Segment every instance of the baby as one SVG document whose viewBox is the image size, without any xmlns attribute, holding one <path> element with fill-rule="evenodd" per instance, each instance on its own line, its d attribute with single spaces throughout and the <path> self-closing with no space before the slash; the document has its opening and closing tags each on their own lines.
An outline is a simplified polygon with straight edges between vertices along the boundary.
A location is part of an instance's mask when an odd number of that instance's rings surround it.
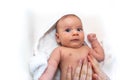
<svg viewBox="0 0 120 80">
<path fill-rule="evenodd" d="M 72 74 L 73 76 L 74 72 L 79 60 L 83 60 L 83 59 L 87 58 L 88 54 L 90 54 L 94 56 L 99 62 L 104 60 L 104 51 L 102 47 L 98 41 L 95 34 L 92 33 L 87 36 L 88 39 L 91 44 L 92 48 L 93 49 L 89 48 L 86 44 L 85 46 L 84 35 L 84 33 L 82 24 L 81 19 L 77 16 L 73 14 L 67 14 L 69 15 L 65 15 L 57 21 L 56 26 L 56 40 L 59 45 L 60 45 L 59 47 L 55 48 L 50 57 L 48 61 L 48 66 L 44 73 L 43 74 L 40 78 L 39 80 L 54 80 L 51 78 L 53 78 L 58 67 L 59 65 L 60 69 L 60 73 L 61 72 L 60 76 L 60 80 L 66 80 L 66 75 L 68 66 L 72 66 Z"/>
</svg>

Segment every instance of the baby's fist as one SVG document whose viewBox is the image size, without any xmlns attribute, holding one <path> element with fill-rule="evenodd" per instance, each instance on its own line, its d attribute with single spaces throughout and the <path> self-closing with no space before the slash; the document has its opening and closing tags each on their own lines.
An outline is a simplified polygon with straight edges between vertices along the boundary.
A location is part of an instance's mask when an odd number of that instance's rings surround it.
<svg viewBox="0 0 120 80">
<path fill-rule="evenodd" d="M 90 35 L 89 33 L 87 37 L 89 42 L 92 42 L 97 39 L 96 36 L 96 34 L 92 33 L 90 33 Z"/>
</svg>

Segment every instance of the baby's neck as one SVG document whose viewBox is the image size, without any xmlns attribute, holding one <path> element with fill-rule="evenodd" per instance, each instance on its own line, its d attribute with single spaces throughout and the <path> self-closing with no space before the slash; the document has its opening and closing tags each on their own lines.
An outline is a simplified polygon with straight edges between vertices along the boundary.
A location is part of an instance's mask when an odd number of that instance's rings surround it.
<svg viewBox="0 0 120 80">
<path fill-rule="evenodd" d="M 62 44 L 62 47 L 64 47 L 76 49 L 80 48 L 86 45 L 83 45 L 85 44 L 78 46 L 73 47 L 75 46 L 63 46 Z"/>
</svg>

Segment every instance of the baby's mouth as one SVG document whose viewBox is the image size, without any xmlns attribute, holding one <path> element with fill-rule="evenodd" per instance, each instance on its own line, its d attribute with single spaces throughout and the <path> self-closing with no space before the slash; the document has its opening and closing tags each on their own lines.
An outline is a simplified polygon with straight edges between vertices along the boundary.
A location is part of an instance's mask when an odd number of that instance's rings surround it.
<svg viewBox="0 0 120 80">
<path fill-rule="evenodd" d="M 70 41 L 79 41 L 79 39 L 73 39 Z"/>
</svg>

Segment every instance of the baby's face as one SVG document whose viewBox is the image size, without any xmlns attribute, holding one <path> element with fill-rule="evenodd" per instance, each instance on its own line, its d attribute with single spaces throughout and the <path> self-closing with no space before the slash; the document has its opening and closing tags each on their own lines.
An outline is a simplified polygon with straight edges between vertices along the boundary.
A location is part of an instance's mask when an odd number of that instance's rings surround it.
<svg viewBox="0 0 120 80">
<path fill-rule="evenodd" d="M 57 42 L 61 44 L 61 45 L 66 47 L 77 48 L 81 47 L 84 42 L 84 34 L 82 26 L 82 24 L 81 20 L 74 16 L 71 16 L 67 17 L 59 21 L 57 25 L 57 29 L 58 33 L 57 31 L 56 36 Z"/>
</svg>

